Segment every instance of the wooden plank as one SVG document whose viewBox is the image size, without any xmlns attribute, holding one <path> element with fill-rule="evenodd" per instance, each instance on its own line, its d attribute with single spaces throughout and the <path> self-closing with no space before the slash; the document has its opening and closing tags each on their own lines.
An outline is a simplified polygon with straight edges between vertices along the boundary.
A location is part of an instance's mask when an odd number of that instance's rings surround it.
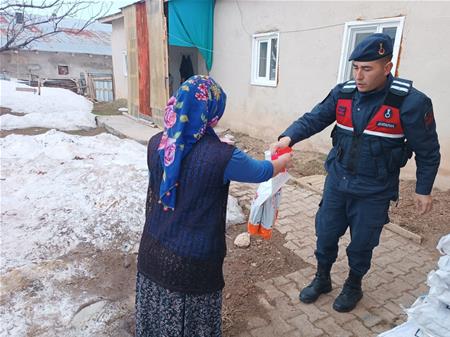
<svg viewBox="0 0 450 337">
<path fill-rule="evenodd" d="M 16 87 L 16 91 L 29 92 L 31 92 L 36 93 L 37 89 L 33 88 L 21 87 Z"/>
<path fill-rule="evenodd" d="M 136 4 L 136 16 L 137 38 L 138 51 L 139 87 L 139 113 L 151 116 L 150 101 L 150 80 L 149 57 L 149 43 L 146 6 L 145 2 Z"/>
<path fill-rule="evenodd" d="M 136 27 L 136 6 L 129 6 L 122 9 L 124 16 L 125 33 L 127 41 L 127 57 L 128 79 L 128 113 L 137 118 L 139 114 L 138 108 L 139 104 L 139 92 L 138 85 L 139 87 L 138 70 L 137 36 Z"/>
<path fill-rule="evenodd" d="M 163 120 L 163 114 L 168 98 L 168 64 L 166 22 L 164 14 L 163 0 L 146 0 L 146 6 L 148 18 L 150 66 L 150 105 L 152 109 L 153 118 L 157 124 L 161 125 Z"/>
<path fill-rule="evenodd" d="M 413 233 L 398 225 L 393 223 L 389 223 L 385 225 L 385 228 L 395 233 L 400 235 L 405 238 L 410 240 L 420 245 L 422 241 L 422 237 L 420 235 Z"/>
</svg>

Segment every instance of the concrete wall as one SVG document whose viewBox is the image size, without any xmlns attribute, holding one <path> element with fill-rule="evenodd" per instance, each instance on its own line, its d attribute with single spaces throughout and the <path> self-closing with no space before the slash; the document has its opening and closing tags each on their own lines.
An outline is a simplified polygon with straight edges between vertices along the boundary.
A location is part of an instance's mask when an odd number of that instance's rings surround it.
<svg viewBox="0 0 450 337">
<path fill-rule="evenodd" d="M 0 53 L 0 72 L 5 72 L 9 77 L 27 79 L 30 73 L 45 78 L 57 79 L 72 78 L 79 79 L 82 72 L 97 72 L 112 73 L 112 56 L 82 54 L 70 53 L 48 52 L 40 52 L 21 50 L 16 53 L 11 51 Z M 67 65 L 69 70 L 68 75 L 58 75 L 58 65 Z"/>
<path fill-rule="evenodd" d="M 111 45 L 112 47 L 112 55 L 113 73 L 114 79 L 115 99 L 128 98 L 128 85 L 126 71 L 126 64 L 124 60 L 124 54 L 127 50 L 125 34 L 124 21 L 123 17 L 113 21 L 112 24 Z"/>
<path fill-rule="evenodd" d="M 450 187 L 450 130 L 446 127 L 450 122 L 450 116 L 447 112 L 450 105 L 450 96 L 445 94 L 449 86 L 444 83 L 450 76 L 450 44 L 444 43 L 450 35 L 450 3 L 446 2 L 299 2 L 239 2 L 242 16 L 236 3 L 229 1 L 217 1 L 215 8 L 214 47 L 214 60 L 211 74 L 222 86 L 228 95 L 227 109 L 221 124 L 257 137 L 274 140 L 289 124 L 322 100 L 337 81 L 345 21 L 367 20 L 399 16 L 405 16 L 405 21 L 398 72 L 399 76 L 413 80 L 416 87 L 429 95 L 433 100 L 442 150 L 442 162 L 439 174 L 439 187 Z M 272 31 L 280 31 L 278 86 L 274 88 L 251 85 L 252 34 Z M 325 152 L 330 148 L 329 128 L 296 146 L 301 149 L 312 149 Z M 404 174 L 411 174 L 415 170 L 408 167 Z"/>
</svg>

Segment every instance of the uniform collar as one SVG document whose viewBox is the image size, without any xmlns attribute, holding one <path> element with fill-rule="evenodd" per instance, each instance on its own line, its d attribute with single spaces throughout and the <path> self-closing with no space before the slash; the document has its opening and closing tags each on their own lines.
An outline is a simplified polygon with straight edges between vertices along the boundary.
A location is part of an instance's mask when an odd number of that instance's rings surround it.
<svg viewBox="0 0 450 337">
<path fill-rule="evenodd" d="M 384 87 L 381 87 L 383 88 L 377 90 L 373 90 L 369 92 L 361 92 L 357 91 L 357 94 L 362 98 L 367 98 L 374 97 L 380 95 L 385 95 L 388 91 L 390 86 L 391 86 L 393 79 L 392 73 L 391 75 L 390 73 L 387 77 Z"/>
</svg>

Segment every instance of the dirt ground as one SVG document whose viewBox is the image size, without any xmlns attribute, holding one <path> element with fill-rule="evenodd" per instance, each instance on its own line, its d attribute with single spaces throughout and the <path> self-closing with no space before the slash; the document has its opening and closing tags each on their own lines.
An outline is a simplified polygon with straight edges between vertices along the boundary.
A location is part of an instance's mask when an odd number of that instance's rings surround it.
<svg viewBox="0 0 450 337">
<path fill-rule="evenodd" d="M 424 215 L 418 215 L 416 211 L 413 199 L 415 188 L 415 181 L 409 180 L 402 180 L 400 183 L 400 195 L 398 205 L 391 206 L 390 213 L 390 218 L 392 222 L 408 230 L 421 236 L 423 240 L 422 244 L 432 250 L 434 250 L 440 237 L 450 233 L 450 190 L 444 191 L 435 188 L 432 192 L 433 200 L 433 207 L 431 211 Z"/>
<path fill-rule="evenodd" d="M 117 109 L 122 108 L 127 108 L 127 100 L 125 99 L 120 99 L 110 102 L 98 102 L 94 103 L 94 107 L 93 108 L 92 113 L 96 115 L 119 115 L 123 114 Z"/>
<path fill-rule="evenodd" d="M 300 258 L 283 246 L 285 242 L 283 235 L 276 231 L 273 232 L 273 237 L 269 240 L 265 240 L 251 236 L 252 243 L 250 247 L 246 249 L 236 247 L 233 243 L 235 237 L 239 234 L 246 231 L 246 224 L 231 226 L 227 232 L 227 256 L 224 263 L 225 287 L 223 291 L 223 329 L 224 337 L 236 336 L 247 327 L 248 318 L 252 316 L 264 316 L 264 310 L 258 302 L 258 288 L 254 285 L 256 282 L 283 275 L 305 267 L 307 264 Z"/>
</svg>

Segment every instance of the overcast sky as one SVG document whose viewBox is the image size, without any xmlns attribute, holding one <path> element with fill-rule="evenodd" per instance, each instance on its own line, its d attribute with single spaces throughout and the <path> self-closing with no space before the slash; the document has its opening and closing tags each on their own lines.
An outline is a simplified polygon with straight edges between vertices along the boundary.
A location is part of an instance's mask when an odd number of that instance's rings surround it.
<svg viewBox="0 0 450 337">
<path fill-rule="evenodd" d="M 120 8 L 132 3 L 137 2 L 137 0 L 132 1 L 128 0 L 117 0 L 113 1 L 103 0 L 98 0 L 99 4 L 98 6 L 100 7 L 102 2 L 107 6 L 110 6 L 112 3 L 112 6 L 107 15 L 115 13 L 121 10 L 120 9 Z"/>
</svg>

